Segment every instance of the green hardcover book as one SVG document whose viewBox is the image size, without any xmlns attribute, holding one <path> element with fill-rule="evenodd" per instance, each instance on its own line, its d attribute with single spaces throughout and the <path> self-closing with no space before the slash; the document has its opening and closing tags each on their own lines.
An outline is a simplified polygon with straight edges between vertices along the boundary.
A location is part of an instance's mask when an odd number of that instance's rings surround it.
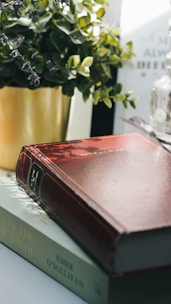
<svg viewBox="0 0 171 304">
<path fill-rule="evenodd" d="M 20 255 L 45 272 L 89 303 L 96 304 L 132 304 L 136 303 L 141 304 L 171 304 L 171 268 L 161 269 L 153 271 L 132 274 L 116 277 L 110 277 L 94 263 L 92 259 L 65 233 L 21 188 L 19 188 L 14 177 L 0 178 L 0 241 Z"/>
<path fill-rule="evenodd" d="M 15 177 L 5 177 L 0 179 L 0 241 L 36 266 L 61 283 L 69 289 L 90 303 L 97 304 L 108 303 L 109 287 L 110 280 L 108 275 L 98 266 L 93 261 L 77 244 L 74 240 L 55 223 L 25 192 L 16 183 Z"/>
</svg>

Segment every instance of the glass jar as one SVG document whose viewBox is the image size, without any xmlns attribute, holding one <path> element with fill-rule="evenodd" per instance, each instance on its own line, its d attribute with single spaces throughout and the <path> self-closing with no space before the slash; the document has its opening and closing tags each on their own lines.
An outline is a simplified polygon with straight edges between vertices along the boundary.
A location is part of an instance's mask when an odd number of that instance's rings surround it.
<svg viewBox="0 0 171 304">
<path fill-rule="evenodd" d="M 166 133 L 171 133 L 171 52 L 169 52 L 166 56 L 165 61 L 166 69 L 166 73 L 159 80 L 155 81 L 153 85 L 151 94 L 150 111 L 150 123 L 151 125 L 156 131 Z"/>
</svg>

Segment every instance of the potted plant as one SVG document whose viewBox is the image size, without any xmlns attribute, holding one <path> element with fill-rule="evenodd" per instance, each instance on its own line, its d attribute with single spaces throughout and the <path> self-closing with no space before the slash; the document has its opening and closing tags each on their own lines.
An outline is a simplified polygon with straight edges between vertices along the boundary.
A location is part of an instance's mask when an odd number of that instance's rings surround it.
<svg viewBox="0 0 171 304">
<path fill-rule="evenodd" d="M 105 12 L 105 7 L 108 3 L 106 0 L 5 0 L 0 2 L 0 93 L 5 91 L 8 95 L 8 99 L 12 100 L 13 111 L 17 107 L 17 103 L 14 103 L 14 97 L 16 89 L 20 88 L 19 98 L 24 105 L 22 99 L 26 93 L 22 91 L 26 91 L 29 96 L 25 102 L 27 104 L 25 116 L 29 120 L 28 103 L 28 99 L 31 99 L 30 94 L 43 90 L 43 96 L 46 96 L 44 89 L 52 88 L 57 92 L 56 88 L 60 88 L 64 96 L 68 96 L 69 99 L 73 96 L 76 88 L 82 93 L 83 101 L 90 99 L 96 104 L 103 102 L 110 108 L 113 102 L 121 101 L 126 108 L 129 104 L 135 108 L 135 99 L 130 92 L 123 93 L 122 84 L 114 82 L 114 76 L 116 68 L 122 68 L 123 62 L 130 59 L 133 55 L 133 43 L 129 42 L 122 46 L 119 39 L 119 29 L 105 26 L 103 19 Z M 10 115 L 7 120 L 12 120 L 11 115 L 13 118 L 13 126 L 16 125 L 21 116 L 23 120 L 23 114 L 17 108 L 16 112 L 17 118 L 14 117 L 14 112 L 10 110 Z M 40 102 L 42 113 L 33 115 L 39 117 L 46 116 L 46 109 L 43 101 Z M 24 144 L 28 143 L 27 139 L 29 136 L 24 132 Z M 0 98 L 0 102 L 2 101 L 3 105 L 0 105 L 0 110 L 4 108 L 4 97 Z M 68 118 L 69 105 L 64 112 Z M 24 126 L 22 120 L 21 125 L 16 127 L 21 130 Z M 36 105 L 38 102 L 38 96 L 32 102 Z M 21 141 L 16 149 L 17 153 L 21 147 Z M 1 127 L 0 121 L 0 132 L 4 132 Z M 61 103 L 66 104 L 63 98 Z M 51 103 L 50 108 L 54 108 Z M 64 135 L 59 140 L 64 139 Z M 35 127 L 38 131 L 39 126 Z M 6 149 L 4 153 L 6 156 Z M 50 124 L 49 116 L 48 120 Z"/>
</svg>

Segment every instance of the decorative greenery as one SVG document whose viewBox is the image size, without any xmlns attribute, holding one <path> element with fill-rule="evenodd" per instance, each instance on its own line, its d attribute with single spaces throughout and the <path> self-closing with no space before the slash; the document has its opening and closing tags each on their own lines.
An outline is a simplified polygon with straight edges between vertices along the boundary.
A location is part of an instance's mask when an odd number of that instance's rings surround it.
<svg viewBox="0 0 171 304">
<path fill-rule="evenodd" d="M 108 3 L 107 0 L 42 0 L 5 0 L 0 2 L 0 87 L 8 86 L 25 87 L 32 89 L 39 87 L 53 87 L 62 86 L 63 93 L 72 97 L 76 88 L 82 92 L 84 102 L 91 96 L 95 104 L 102 101 L 110 108 L 113 102 L 121 101 L 126 108 L 129 104 L 135 108 L 135 100 L 131 92 L 125 93 L 122 92 L 122 84 L 115 83 L 116 68 L 122 68 L 123 62 L 130 59 L 133 55 L 133 43 L 129 42 L 122 46 L 119 38 L 120 30 L 116 28 L 105 27 L 103 20 L 105 13 L 105 7 Z"/>
</svg>

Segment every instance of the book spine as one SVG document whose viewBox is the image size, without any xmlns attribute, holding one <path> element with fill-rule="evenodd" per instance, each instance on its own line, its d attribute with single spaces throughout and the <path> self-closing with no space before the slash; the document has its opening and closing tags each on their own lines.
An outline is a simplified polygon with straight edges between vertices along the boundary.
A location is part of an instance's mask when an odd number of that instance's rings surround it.
<svg viewBox="0 0 171 304">
<path fill-rule="evenodd" d="M 38 202 L 43 209 L 59 224 L 87 251 L 104 270 L 110 274 L 115 273 L 115 262 L 113 253 L 118 234 L 118 231 L 111 226 L 91 208 L 86 204 L 84 198 L 79 196 L 79 189 L 75 190 L 72 186 L 68 186 L 65 180 L 65 175 L 62 179 L 61 176 L 62 172 L 56 173 L 49 161 L 35 149 L 29 151 L 29 147 L 23 147 L 17 166 L 16 173 L 17 182 L 34 200 Z"/>
<path fill-rule="evenodd" d="M 65 286 L 66 287 L 89 303 L 96 304 L 104 304 L 108 303 L 109 283 L 107 275 L 103 273 L 100 269 L 91 265 L 84 260 L 80 259 L 70 251 L 64 248 L 58 243 L 54 242 L 50 237 L 47 237 L 33 227 L 24 222 L 24 221 L 10 212 L 0 206 L 0 238 L 1 242 L 31 263 Z"/>
</svg>

